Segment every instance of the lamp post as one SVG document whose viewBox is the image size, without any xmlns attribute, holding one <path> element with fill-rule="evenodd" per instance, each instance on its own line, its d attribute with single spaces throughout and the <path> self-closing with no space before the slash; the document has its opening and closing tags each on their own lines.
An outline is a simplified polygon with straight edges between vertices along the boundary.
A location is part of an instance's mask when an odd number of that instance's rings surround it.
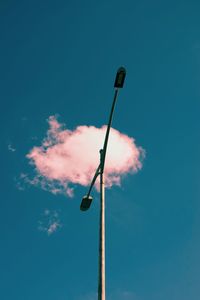
<svg viewBox="0 0 200 300">
<path fill-rule="evenodd" d="M 108 123 L 104 142 L 103 147 L 100 151 L 100 162 L 98 167 L 91 182 L 87 195 L 83 197 L 80 207 L 81 210 L 84 211 L 88 210 L 90 206 L 93 199 L 90 195 L 93 186 L 98 176 L 100 175 L 100 208 L 99 231 L 99 268 L 98 273 L 99 271 L 98 278 L 98 300 L 105 300 L 105 197 L 104 174 L 104 170 L 106 155 L 108 141 L 113 114 L 118 94 L 120 88 L 122 88 L 125 80 L 126 72 L 125 68 L 120 67 L 117 72 L 114 85 L 115 90 L 114 97 L 112 105 Z"/>
</svg>

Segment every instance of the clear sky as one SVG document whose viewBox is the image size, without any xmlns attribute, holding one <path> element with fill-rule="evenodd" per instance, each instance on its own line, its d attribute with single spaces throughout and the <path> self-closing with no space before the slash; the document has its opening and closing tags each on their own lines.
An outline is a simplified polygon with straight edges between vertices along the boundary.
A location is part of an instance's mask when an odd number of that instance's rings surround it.
<svg viewBox="0 0 200 300">
<path fill-rule="evenodd" d="M 137 144 L 147 151 L 143 167 L 137 174 L 125 176 L 120 187 L 113 187 L 106 192 L 106 280 L 107 300 L 199 300 L 200 290 L 200 167 L 200 139 L 199 126 L 200 104 L 200 1 L 136 1 L 118 0 L 86 1 L 1 0 L 0 5 L 0 54 L 1 150 L 0 251 L 0 300 L 95 300 L 97 290 L 98 216 L 99 210 L 98 193 L 94 192 L 95 200 L 87 214 L 79 211 L 82 196 L 86 193 L 86 187 L 76 186 L 73 198 L 48 192 L 24 182 L 22 174 L 34 175 L 34 170 L 26 156 L 34 146 L 39 146 L 48 129 L 47 119 L 53 115 L 59 115 L 59 121 L 72 130 L 79 125 L 91 125 L 99 127 L 106 123 L 113 95 L 113 83 L 117 68 L 122 65 L 128 70 L 124 88 L 119 96 L 114 117 L 113 127 L 135 139 Z"/>
</svg>

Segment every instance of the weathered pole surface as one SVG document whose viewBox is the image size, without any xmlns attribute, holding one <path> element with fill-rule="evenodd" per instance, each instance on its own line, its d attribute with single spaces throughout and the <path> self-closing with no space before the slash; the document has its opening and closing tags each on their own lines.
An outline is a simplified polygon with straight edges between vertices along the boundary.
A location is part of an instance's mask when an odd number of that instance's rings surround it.
<svg viewBox="0 0 200 300">
<path fill-rule="evenodd" d="M 98 286 L 98 300 L 105 300 L 105 194 L 104 177 L 103 170 L 101 167 L 100 172 L 100 205 L 99 234 L 99 267 Z M 100 154 L 101 158 L 100 159 L 102 164 L 102 162 L 103 151 L 101 150 L 100 150 Z"/>
</svg>

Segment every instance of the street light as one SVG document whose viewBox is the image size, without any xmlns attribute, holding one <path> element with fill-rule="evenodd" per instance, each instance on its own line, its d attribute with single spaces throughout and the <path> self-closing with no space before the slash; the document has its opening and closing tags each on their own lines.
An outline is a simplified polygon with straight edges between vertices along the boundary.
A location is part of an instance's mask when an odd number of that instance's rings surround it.
<svg viewBox="0 0 200 300">
<path fill-rule="evenodd" d="M 117 88 L 122 88 L 123 86 L 126 74 L 126 72 L 125 68 L 122 67 L 118 69 L 116 76 L 114 87 Z"/>
<path fill-rule="evenodd" d="M 92 196 L 87 196 L 87 195 L 83 197 L 80 208 L 82 211 L 88 210 L 90 206 L 93 199 Z"/>
<path fill-rule="evenodd" d="M 113 114 L 118 93 L 119 89 L 123 87 L 124 82 L 126 74 L 126 71 L 124 67 L 120 67 L 117 72 L 114 84 L 115 92 L 108 123 L 104 142 L 103 147 L 100 151 L 100 162 L 98 167 L 91 182 L 90 188 L 89 189 L 87 195 L 83 197 L 80 207 L 81 210 L 84 211 L 88 210 L 91 204 L 93 199 L 90 195 L 92 188 L 95 183 L 98 176 L 100 175 L 100 212 L 99 235 L 99 265 L 98 288 L 98 300 L 105 300 L 105 198 L 104 175 L 104 170 L 106 154 L 109 135 Z"/>
</svg>

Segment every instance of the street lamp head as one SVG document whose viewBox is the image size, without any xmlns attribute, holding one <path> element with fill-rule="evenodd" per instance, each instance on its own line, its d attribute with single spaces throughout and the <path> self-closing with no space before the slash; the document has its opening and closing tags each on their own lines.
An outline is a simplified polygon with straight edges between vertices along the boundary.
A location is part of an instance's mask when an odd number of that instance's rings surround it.
<svg viewBox="0 0 200 300">
<path fill-rule="evenodd" d="M 114 86 L 116 88 L 122 88 L 123 86 L 126 74 L 126 71 L 124 67 L 120 67 L 117 72 L 115 81 Z"/>
<path fill-rule="evenodd" d="M 92 196 L 89 196 L 87 195 L 83 197 L 80 207 L 80 210 L 84 211 L 88 210 L 90 206 L 93 199 Z"/>
</svg>

